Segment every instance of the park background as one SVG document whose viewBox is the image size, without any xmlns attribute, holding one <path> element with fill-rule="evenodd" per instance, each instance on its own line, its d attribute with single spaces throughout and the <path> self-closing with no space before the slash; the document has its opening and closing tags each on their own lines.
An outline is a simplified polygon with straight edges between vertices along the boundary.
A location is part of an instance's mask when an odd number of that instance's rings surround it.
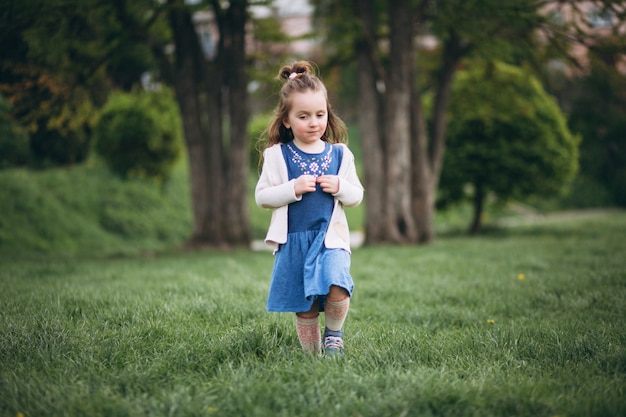
<svg viewBox="0 0 626 417">
<path fill-rule="evenodd" d="M 32 1 L 2 4 L 0 11 L 0 278 L 3 284 L 0 359 L 0 413 L 6 415 L 316 415 L 320 412 L 354 415 L 624 415 L 625 334 L 624 327 L 625 137 L 624 5 L 615 1 L 314 2 Z M 348 123 L 351 146 L 367 191 L 364 204 L 347 212 L 360 247 L 353 254 L 353 272 L 358 285 L 348 330 L 353 334 L 346 362 L 312 361 L 299 353 L 290 318 L 263 312 L 272 254 L 257 250 L 272 214 L 255 206 L 252 193 L 258 174 L 257 138 L 271 117 L 280 83 L 274 78 L 280 66 L 300 57 L 316 61 L 336 112 Z"/>
</svg>

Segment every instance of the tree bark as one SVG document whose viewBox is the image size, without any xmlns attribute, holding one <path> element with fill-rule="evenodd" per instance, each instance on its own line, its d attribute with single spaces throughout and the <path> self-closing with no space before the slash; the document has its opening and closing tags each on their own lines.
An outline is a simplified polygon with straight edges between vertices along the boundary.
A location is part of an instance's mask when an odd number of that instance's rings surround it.
<svg viewBox="0 0 626 417">
<path fill-rule="evenodd" d="M 412 107 L 414 120 L 413 125 L 413 136 L 415 141 L 412 158 L 412 174 L 413 178 L 412 199 L 412 213 L 417 225 L 418 232 L 417 243 L 428 243 L 434 241 L 436 237 L 434 218 L 435 214 L 436 195 L 445 152 L 446 116 L 453 81 L 459 59 L 466 52 L 461 46 L 459 38 L 452 32 L 449 38 L 443 45 L 443 58 L 442 69 L 437 79 L 433 112 L 433 126 L 430 143 L 426 130 L 420 94 L 416 87 L 413 87 Z"/>
<path fill-rule="evenodd" d="M 226 181 L 227 189 L 224 211 L 226 215 L 225 224 L 230 242 L 234 244 L 247 244 L 250 239 L 250 229 L 248 208 L 246 196 L 249 171 L 249 159 L 247 129 L 249 115 L 247 99 L 247 79 L 246 72 L 245 39 L 246 10 L 247 0 L 231 0 L 223 32 L 230 47 L 226 56 L 224 79 L 228 94 L 228 105 L 230 142 Z"/>
<path fill-rule="evenodd" d="M 436 194 L 436 188 L 433 184 L 433 175 L 431 162 L 429 155 L 428 140 L 425 121 L 421 102 L 421 98 L 417 90 L 417 86 L 413 86 L 411 105 L 413 117 L 412 129 L 413 135 L 413 142 L 411 159 L 412 161 L 411 171 L 412 179 L 412 199 L 411 204 L 412 214 L 416 223 L 418 243 L 426 243 L 434 241 L 435 237 L 434 221 Z"/>
<path fill-rule="evenodd" d="M 190 186 L 194 223 L 192 234 L 192 240 L 203 235 L 211 200 L 207 191 L 210 189 L 209 178 L 209 157 L 204 140 L 207 133 L 200 122 L 203 112 L 197 94 L 197 86 L 205 77 L 202 63 L 197 61 L 202 57 L 197 52 L 200 47 L 191 19 L 190 13 L 181 1 L 170 1 L 170 7 L 168 16 L 174 35 L 175 49 L 175 62 L 173 70 L 173 81 L 177 99 L 180 108 L 189 165 Z"/>
<path fill-rule="evenodd" d="M 384 2 L 352 0 L 353 13 L 360 17 L 361 26 L 356 48 L 359 67 L 359 124 L 363 140 L 367 199 L 366 221 L 367 243 L 430 243 L 436 238 L 434 223 L 436 194 L 441 174 L 446 146 L 447 114 L 452 86 L 460 59 L 468 54 L 471 48 L 488 46 L 491 35 L 509 39 L 518 32 L 525 40 L 534 19 L 530 14 L 526 15 L 529 27 L 513 30 L 501 18 L 520 12 L 519 5 L 507 4 L 492 17 L 490 12 L 497 2 L 480 3 L 410 1 L 394 0 Z M 418 53 L 414 35 L 419 32 L 434 32 L 439 33 L 441 62 L 433 84 L 432 119 L 427 126 L 422 106 L 423 92 L 418 90 L 416 73 Z M 369 107 L 376 105 L 374 84 L 384 79 L 386 89 L 380 112 Z M 385 53 L 388 59 L 378 59 L 377 48 Z M 382 164 L 373 155 L 382 151 Z M 384 114 L 375 122 L 374 114 Z M 477 16 L 467 15 L 468 11 L 476 12 Z M 386 14 L 380 7 L 387 7 Z"/>
<path fill-rule="evenodd" d="M 381 126 L 382 121 L 380 99 L 377 87 L 377 82 L 382 81 L 377 75 L 376 49 L 375 40 L 367 35 L 375 33 L 375 10 L 373 0 L 366 0 L 361 2 L 355 2 L 356 8 L 355 12 L 363 29 L 363 36 L 357 42 L 356 48 L 358 67 L 359 102 L 358 123 L 361 139 L 362 152 L 365 166 L 364 179 L 366 186 L 365 201 L 366 219 L 384 219 L 385 178 L 381 173 L 385 172 L 384 165 Z M 385 224 L 380 221 L 365 221 L 365 228 L 366 242 L 378 242 L 384 240 L 385 234 Z"/>
<path fill-rule="evenodd" d="M 403 0 L 394 0 L 389 2 L 390 36 L 390 61 L 385 99 L 386 115 L 385 141 L 386 147 L 386 179 L 385 188 L 387 192 L 385 200 L 386 207 L 385 212 L 386 240 L 395 243 L 414 243 L 417 236 L 416 226 L 411 211 L 411 88 L 413 82 L 412 78 L 413 38 L 412 12 L 410 3 Z"/>
<path fill-rule="evenodd" d="M 214 10 L 220 32 L 220 38 L 217 57 L 211 62 L 206 61 L 197 36 L 190 11 L 182 0 L 169 0 L 169 20 L 175 41 L 174 86 L 182 117 L 188 159 L 194 227 L 188 246 L 227 246 L 249 244 L 249 218 L 247 208 L 247 178 L 248 160 L 246 128 L 248 117 L 244 57 L 245 52 L 244 37 L 246 0 L 232 1 L 226 10 L 219 9 L 219 4 L 214 4 Z M 224 141 L 223 126 L 224 117 L 230 122 L 230 135 Z"/>
</svg>

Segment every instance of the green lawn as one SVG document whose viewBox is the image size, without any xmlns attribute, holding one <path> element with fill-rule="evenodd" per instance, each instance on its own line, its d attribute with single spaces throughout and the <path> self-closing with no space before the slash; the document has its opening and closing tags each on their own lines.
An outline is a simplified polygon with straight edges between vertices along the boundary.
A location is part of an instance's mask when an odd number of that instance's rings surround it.
<svg viewBox="0 0 626 417">
<path fill-rule="evenodd" d="M 291 314 L 265 313 L 264 305 L 273 258 L 269 252 L 169 252 L 150 257 L 39 257 L 27 260 L 1 259 L 0 271 L 0 416 L 502 416 L 626 416 L 626 213 L 615 213 L 496 230 L 478 238 L 444 237 L 433 245 L 416 247 L 368 247 L 354 251 L 352 267 L 356 288 L 346 326 L 346 356 L 339 360 L 306 357 L 300 352 Z"/>
</svg>

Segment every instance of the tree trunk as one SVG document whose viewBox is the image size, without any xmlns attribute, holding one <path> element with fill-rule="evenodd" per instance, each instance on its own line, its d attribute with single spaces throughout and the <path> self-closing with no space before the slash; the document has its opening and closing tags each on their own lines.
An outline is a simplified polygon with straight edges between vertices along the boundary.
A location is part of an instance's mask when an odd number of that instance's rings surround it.
<svg viewBox="0 0 626 417">
<path fill-rule="evenodd" d="M 367 219 L 384 219 L 385 178 L 381 174 L 384 170 L 383 149 L 381 131 L 381 109 L 377 84 L 378 80 L 376 68 L 376 46 L 372 38 L 366 36 L 375 32 L 375 11 L 373 0 L 366 0 L 358 3 L 355 12 L 364 29 L 363 36 L 357 43 L 356 48 L 358 67 L 359 100 L 358 124 L 361 136 L 361 145 L 365 168 L 364 179 L 366 188 L 365 199 L 366 218 L 365 227 L 366 242 L 378 242 L 384 240 L 385 232 L 385 224 L 380 221 L 367 221 Z"/>
<path fill-rule="evenodd" d="M 361 23 L 361 36 L 356 46 L 359 74 L 359 125 L 362 141 L 365 171 L 366 203 L 366 243 L 429 243 L 435 239 L 434 219 L 436 196 L 445 149 L 446 115 L 451 88 L 458 61 L 467 51 L 453 32 L 444 43 L 442 69 L 438 76 L 434 98 L 432 132 L 427 131 L 421 102 L 422 98 L 416 83 L 416 47 L 414 39 L 416 21 L 427 21 L 418 14 L 427 8 L 426 2 L 419 5 L 401 0 L 393 0 L 388 3 L 389 38 L 389 65 L 383 65 L 377 54 L 377 33 L 375 1 L 354 2 L 354 11 Z M 384 79 L 385 95 L 382 101 L 378 101 L 377 85 Z"/>
<path fill-rule="evenodd" d="M 182 1 L 170 1 L 169 20 L 173 31 L 176 51 L 173 78 L 174 87 L 181 114 L 187 153 L 188 157 L 191 195 L 194 224 L 192 232 L 192 241 L 201 236 L 208 220 L 206 218 L 209 211 L 211 199 L 208 193 L 210 188 L 209 179 L 209 157 L 204 140 L 207 134 L 200 121 L 204 112 L 197 96 L 197 86 L 204 78 L 202 58 L 202 54 L 196 54 L 200 47 L 189 12 Z"/>
<path fill-rule="evenodd" d="M 215 19 L 229 19 L 217 23 L 221 30 L 217 58 L 212 62 L 206 62 L 197 36 L 190 12 L 182 0 L 169 0 L 169 19 L 175 42 L 174 86 L 181 113 L 188 157 L 194 225 L 192 235 L 188 244 L 192 246 L 225 246 L 249 244 L 249 226 L 246 189 L 248 161 L 246 129 L 248 117 L 246 107 L 246 82 L 243 63 L 246 1 L 233 1 L 224 13 L 215 3 Z M 224 140 L 222 122 L 225 116 L 231 123 L 229 141 Z"/>
<path fill-rule="evenodd" d="M 435 238 L 434 221 L 436 194 L 436 188 L 433 184 L 433 177 L 432 164 L 429 152 L 429 142 L 421 96 L 417 83 L 413 82 L 411 86 L 411 109 L 412 121 L 411 125 L 413 141 L 411 151 L 411 173 L 412 179 L 411 208 L 413 217 L 416 223 L 418 244 L 432 242 Z M 416 62 L 409 77 L 413 80 L 417 79 L 416 66 L 417 54 L 414 54 L 412 62 Z"/>
<path fill-rule="evenodd" d="M 412 212 L 417 224 L 419 243 L 428 243 L 434 241 L 436 237 L 434 218 L 435 212 L 436 195 L 445 153 L 446 116 L 450 94 L 457 64 L 461 56 L 466 52 L 461 46 L 459 38 L 452 32 L 449 38 L 443 45 L 443 57 L 442 68 L 437 79 L 434 102 L 433 115 L 433 126 L 430 143 L 426 131 L 424 117 L 421 105 L 421 98 L 417 88 L 413 86 L 413 97 L 412 101 L 414 121 L 413 126 L 413 133 L 415 140 L 412 159 L 413 186 L 412 191 Z"/>
<path fill-rule="evenodd" d="M 248 207 L 246 199 L 249 170 L 249 160 L 247 127 L 249 116 L 247 94 L 247 85 L 245 48 L 246 0 L 231 0 L 227 15 L 223 33 L 230 47 L 226 55 L 225 70 L 225 84 L 228 94 L 228 105 L 230 142 L 226 181 L 227 186 L 224 200 L 225 204 L 224 211 L 226 217 L 224 222 L 225 232 L 231 244 L 248 244 L 250 239 L 250 229 Z"/>
<path fill-rule="evenodd" d="M 417 236 L 417 232 L 415 222 L 411 212 L 411 102 L 413 54 L 413 46 L 412 13 L 410 3 L 403 0 L 394 0 L 389 2 L 389 19 L 393 23 L 390 28 L 390 65 L 388 69 L 388 79 L 385 100 L 386 113 L 385 117 L 386 123 L 385 135 L 386 153 L 386 179 L 385 188 L 387 192 L 385 200 L 385 214 L 386 240 L 396 243 L 415 243 Z"/>
<path fill-rule="evenodd" d="M 202 141 L 203 145 L 201 151 L 205 158 L 207 177 L 206 182 L 207 187 L 203 190 L 209 202 L 200 218 L 196 218 L 196 231 L 189 242 L 191 246 L 216 245 L 228 244 L 226 236 L 223 229 L 224 217 L 225 216 L 222 199 L 227 188 L 225 182 L 224 142 L 222 129 L 223 121 L 222 72 L 219 63 L 213 63 L 206 66 L 204 83 L 196 86 L 198 99 L 205 107 L 202 118 L 196 122 L 203 125 L 206 132 Z M 196 180 L 191 178 L 192 184 Z"/>
</svg>

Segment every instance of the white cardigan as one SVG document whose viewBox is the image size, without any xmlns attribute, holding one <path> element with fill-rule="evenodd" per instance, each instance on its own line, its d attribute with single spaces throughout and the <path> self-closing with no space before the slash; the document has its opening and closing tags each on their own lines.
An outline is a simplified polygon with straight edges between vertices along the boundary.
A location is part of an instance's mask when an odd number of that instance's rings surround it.
<svg viewBox="0 0 626 417">
<path fill-rule="evenodd" d="M 289 181 L 287 167 L 284 159 L 280 144 L 276 144 L 264 150 L 264 161 L 262 171 L 255 190 L 255 199 L 258 206 L 265 208 L 274 209 L 265 242 L 276 251 L 280 245 L 287 241 L 288 229 L 288 204 L 301 200 L 301 196 L 297 198 L 294 188 L 295 179 Z M 325 247 L 330 248 L 341 248 L 350 252 L 350 237 L 348 224 L 343 206 L 350 207 L 357 206 L 362 200 L 364 191 L 356 172 L 353 154 L 345 144 L 336 144 L 343 147 L 343 156 L 338 174 L 340 180 L 339 191 L 334 196 L 334 207 L 325 238 Z"/>
</svg>

